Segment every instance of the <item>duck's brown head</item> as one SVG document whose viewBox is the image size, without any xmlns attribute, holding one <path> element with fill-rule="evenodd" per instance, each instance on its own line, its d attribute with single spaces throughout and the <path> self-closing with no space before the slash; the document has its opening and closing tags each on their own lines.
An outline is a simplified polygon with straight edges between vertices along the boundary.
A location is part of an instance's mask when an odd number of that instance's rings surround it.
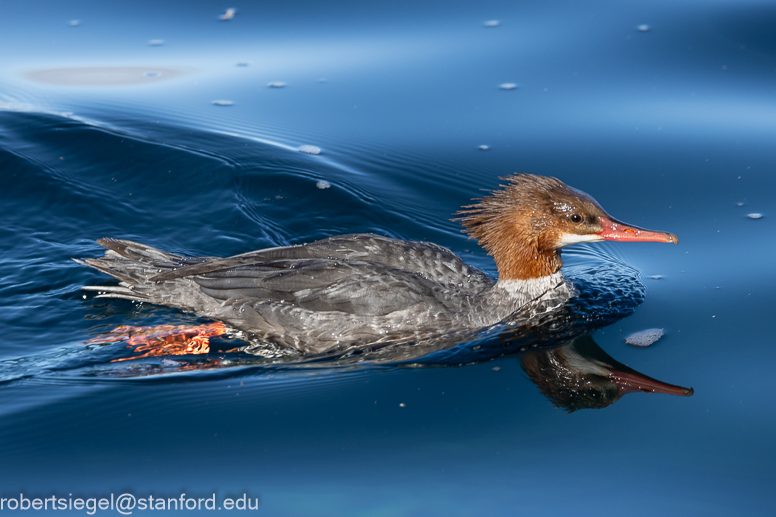
<svg viewBox="0 0 776 517">
<path fill-rule="evenodd" d="M 467 233 L 476 238 L 495 260 L 500 280 L 526 280 L 555 274 L 562 265 L 560 251 L 563 247 L 580 242 L 595 242 L 607 240 L 624 241 L 649 241 L 678 243 L 677 237 L 672 233 L 650 231 L 624 224 L 609 216 L 592 197 L 567 185 L 556 178 L 524 174 L 517 174 L 503 178 L 507 183 L 474 204 L 463 207 L 457 214 Z"/>
</svg>

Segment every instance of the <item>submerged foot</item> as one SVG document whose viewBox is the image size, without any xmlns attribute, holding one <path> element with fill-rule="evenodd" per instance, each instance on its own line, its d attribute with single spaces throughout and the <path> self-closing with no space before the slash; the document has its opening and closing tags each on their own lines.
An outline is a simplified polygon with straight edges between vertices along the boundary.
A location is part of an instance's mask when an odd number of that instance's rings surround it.
<svg viewBox="0 0 776 517">
<path fill-rule="evenodd" d="M 209 337 L 224 335 L 227 331 L 223 323 L 211 323 L 192 327 L 185 325 L 164 325 L 145 327 L 139 327 L 123 325 L 117 327 L 110 332 L 89 340 L 84 344 L 91 344 L 122 341 L 126 341 L 128 348 L 135 347 L 134 352 L 142 354 L 130 357 L 115 359 L 110 362 L 117 362 L 133 359 L 171 355 L 192 355 L 209 353 L 210 349 Z"/>
</svg>

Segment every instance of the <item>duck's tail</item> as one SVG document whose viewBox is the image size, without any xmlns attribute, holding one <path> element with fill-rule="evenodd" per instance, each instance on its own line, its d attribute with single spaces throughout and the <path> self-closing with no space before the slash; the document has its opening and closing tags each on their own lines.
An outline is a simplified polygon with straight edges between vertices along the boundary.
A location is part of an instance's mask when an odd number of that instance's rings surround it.
<svg viewBox="0 0 776 517">
<path fill-rule="evenodd" d="M 96 241 L 107 250 L 102 258 L 72 259 L 79 263 L 86 265 L 112 276 L 120 281 L 120 286 L 83 286 L 83 290 L 99 292 L 97 298 L 119 298 L 142 301 L 153 301 L 149 287 L 156 283 L 151 278 L 161 273 L 182 266 L 191 261 L 181 256 L 165 252 L 152 247 L 131 241 L 107 238 Z"/>
</svg>

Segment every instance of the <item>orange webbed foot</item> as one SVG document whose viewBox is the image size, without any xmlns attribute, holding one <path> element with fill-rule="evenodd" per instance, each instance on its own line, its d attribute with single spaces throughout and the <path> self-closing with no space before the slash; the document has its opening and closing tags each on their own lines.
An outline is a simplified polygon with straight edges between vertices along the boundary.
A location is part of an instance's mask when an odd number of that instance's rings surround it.
<svg viewBox="0 0 776 517">
<path fill-rule="evenodd" d="M 163 325 L 148 327 L 135 327 L 122 325 L 110 332 L 89 340 L 85 344 L 90 344 L 121 341 L 126 341 L 128 347 L 135 347 L 134 352 L 143 354 L 130 357 L 116 359 L 110 362 L 115 362 L 148 357 L 156 357 L 170 355 L 193 355 L 209 353 L 210 349 L 209 337 L 226 334 L 226 327 L 221 323 L 211 323 L 193 327 L 184 325 Z"/>
</svg>

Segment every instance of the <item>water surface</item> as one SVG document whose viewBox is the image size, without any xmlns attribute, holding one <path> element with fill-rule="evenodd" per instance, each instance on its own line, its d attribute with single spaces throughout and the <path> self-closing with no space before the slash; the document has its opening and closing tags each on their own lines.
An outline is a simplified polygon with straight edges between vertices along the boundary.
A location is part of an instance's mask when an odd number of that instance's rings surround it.
<svg viewBox="0 0 776 517">
<path fill-rule="evenodd" d="M 771 328 L 774 253 L 776 94 L 776 8 L 761 2 L 398 2 L 369 4 L 347 1 L 237 5 L 233 20 L 218 22 L 226 7 L 212 2 L 40 2 L 4 6 L 0 26 L 0 166 L 3 172 L 0 277 L 3 335 L 0 345 L 2 497 L 130 494 L 169 497 L 250 494 L 265 515 L 553 515 L 615 513 L 626 515 L 772 515 L 776 421 L 773 401 L 775 348 Z M 243 354 L 215 354 L 110 363 L 132 353 L 121 343 L 84 346 L 85 342 L 117 325 L 206 324 L 178 311 L 124 301 L 94 299 L 79 286 L 112 283 L 108 278 L 69 259 L 100 255 L 95 239 L 107 236 L 134 239 L 178 254 L 222 256 L 358 231 L 437 242 L 495 276 L 492 260 L 450 220 L 454 211 L 513 171 L 552 175 L 592 195 L 618 220 L 678 234 L 680 246 L 617 243 L 569 250 L 565 258 L 572 277 L 606 265 L 629 287 L 616 316 L 582 328 L 612 358 L 652 377 L 695 389 L 692 398 L 632 393 L 608 407 L 567 413 L 545 398 L 520 367 L 530 337 L 519 336 L 498 353 L 498 335 L 414 359 L 409 364 L 268 365 Z M 647 328 L 663 328 L 666 336 L 643 350 L 625 345 L 625 336 Z M 321 149 L 319 156 L 298 151 L 305 144 Z"/>
</svg>

